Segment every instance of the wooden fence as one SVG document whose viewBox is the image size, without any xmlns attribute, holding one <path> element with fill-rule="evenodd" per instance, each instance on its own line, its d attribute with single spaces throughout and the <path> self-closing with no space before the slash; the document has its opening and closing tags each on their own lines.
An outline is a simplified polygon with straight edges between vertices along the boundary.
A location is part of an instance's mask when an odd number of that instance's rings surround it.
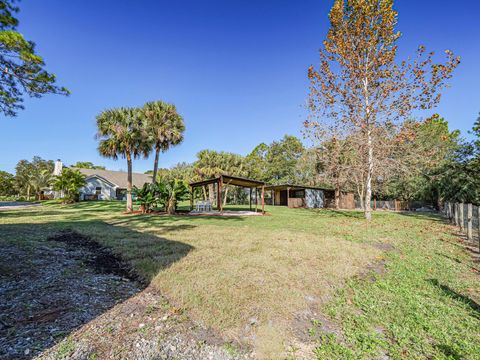
<svg viewBox="0 0 480 360">
<path fill-rule="evenodd" d="M 459 230 L 467 235 L 468 241 L 473 242 L 476 236 L 478 240 L 479 251 L 480 249 L 480 206 L 476 206 L 472 204 L 458 203 L 452 203 L 448 202 L 444 204 L 443 212 L 445 216 L 449 219 L 449 221 L 459 227 Z"/>
</svg>

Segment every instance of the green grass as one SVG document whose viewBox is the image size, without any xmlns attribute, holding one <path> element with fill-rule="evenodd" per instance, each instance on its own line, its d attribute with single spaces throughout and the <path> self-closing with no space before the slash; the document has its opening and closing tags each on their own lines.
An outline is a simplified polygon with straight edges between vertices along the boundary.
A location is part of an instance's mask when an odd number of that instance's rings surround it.
<svg viewBox="0 0 480 360">
<path fill-rule="evenodd" d="M 304 353 L 314 353 L 319 358 L 375 358 L 385 355 L 395 358 L 480 358 L 479 278 L 469 254 L 458 245 L 451 229 L 434 216 L 415 214 L 411 216 L 381 212 L 375 213 L 372 225 L 367 225 L 359 212 L 294 209 L 266 206 L 268 217 L 205 217 L 138 215 L 123 215 L 124 204 L 119 202 L 86 202 L 67 206 L 48 202 L 42 208 L 0 212 L 0 243 L 6 241 L 28 246 L 28 241 L 44 241 L 47 236 L 65 228 L 71 228 L 93 237 L 125 258 L 144 279 L 160 289 L 175 307 L 185 310 L 190 316 L 219 331 L 229 340 L 244 342 L 254 347 L 258 356 L 271 357 L 280 354 L 301 358 Z M 294 341 L 295 336 L 300 330 L 311 338 L 311 343 Z M 313 322 L 302 324 L 295 320 L 306 312 Z"/>
</svg>

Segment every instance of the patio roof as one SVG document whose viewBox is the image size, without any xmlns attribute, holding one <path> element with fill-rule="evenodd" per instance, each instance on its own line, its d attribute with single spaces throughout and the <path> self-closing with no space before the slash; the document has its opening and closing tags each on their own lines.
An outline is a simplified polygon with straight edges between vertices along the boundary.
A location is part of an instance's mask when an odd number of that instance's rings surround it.
<svg viewBox="0 0 480 360">
<path fill-rule="evenodd" d="M 218 183 L 220 182 L 226 185 L 233 185 L 243 187 L 252 188 L 256 188 L 260 187 L 265 186 L 265 182 L 246 178 L 227 175 L 220 175 L 219 177 L 191 183 L 190 184 L 191 187 L 198 187 L 214 183 Z"/>
<path fill-rule="evenodd" d="M 250 210 L 252 207 L 252 189 L 255 189 L 255 193 L 257 194 L 259 188 L 261 188 L 261 199 L 262 213 L 265 214 L 264 208 L 265 202 L 264 200 L 265 182 L 246 178 L 227 175 L 221 175 L 214 178 L 201 181 L 195 182 L 190 183 L 190 206 L 193 211 L 193 206 L 195 193 L 194 189 L 197 188 L 212 184 L 212 186 L 216 186 L 217 209 L 223 214 L 222 188 L 225 186 L 230 185 L 238 186 L 246 188 L 250 188 L 250 195 L 249 200 Z M 255 210 L 258 205 L 258 195 L 255 198 Z"/>
</svg>

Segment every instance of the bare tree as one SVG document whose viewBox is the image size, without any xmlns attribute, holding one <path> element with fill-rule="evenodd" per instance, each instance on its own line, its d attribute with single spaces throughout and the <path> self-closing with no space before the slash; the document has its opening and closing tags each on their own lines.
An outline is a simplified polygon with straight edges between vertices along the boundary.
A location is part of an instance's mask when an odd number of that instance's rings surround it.
<svg viewBox="0 0 480 360">
<path fill-rule="evenodd" d="M 350 129 L 351 133 L 359 133 L 366 150 L 365 167 L 365 218 L 371 220 L 371 209 L 372 185 L 378 170 L 378 165 L 375 159 L 377 147 L 380 140 L 376 135 L 390 132 L 392 127 L 401 123 L 415 111 L 431 109 L 440 102 L 440 93 L 460 61 L 451 51 L 446 51 L 446 61 L 440 65 L 433 62 L 434 52 L 427 53 L 424 46 L 419 47 L 415 58 L 397 62 L 398 39 L 402 36 L 395 28 L 397 24 L 397 13 L 393 8 L 393 0 L 336 0 L 330 12 L 330 27 L 323 47 L 320 51 L 320 63 L 318 67 L 311 66 L 308 71 L 310 82 L 309 110 L 319 121 Z"/>
</svg>

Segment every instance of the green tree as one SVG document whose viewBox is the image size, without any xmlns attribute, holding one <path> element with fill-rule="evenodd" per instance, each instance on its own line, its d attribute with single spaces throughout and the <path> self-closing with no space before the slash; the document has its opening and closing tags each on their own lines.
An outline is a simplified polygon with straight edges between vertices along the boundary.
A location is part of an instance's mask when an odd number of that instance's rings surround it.
<svg viewBox="0 0 480 360">
<path fill-rule="evenodd" d="M 49 186 L 49 182 L 53 173 L 54 163 L 52 160 L 45 160 L 35 155 L 31 162 L 24 160 L 20 160 L 17 164 L 15 170 L 15 186 L 19 194 L 26 195 L 29 200 L 32 192 L 38 195 L 41 190 L 41 188 Z"/>
<path fill-rule="evenodd" d="M 190 163 L 182 162 L 175 165 L 168 169 L 159 169 L 157 177 L 161 181 L 177 179 L 184 181 L 186 183 L 191 183 L 194 179 L 194 165 Z"/>
<path fill-rule="evenodd" d="M 14 195 L 15 193 L 14 178 L 15 180 L 14 175 L 11 174 L 5 171 L 0 171 L 0 195 L 7 196 Z"/>
<path fill-rule="evenodd" d="M 186 183 L 182 181 L 177 179 L 172 179 L 174 180 L 164 181 L 154 185 L 159 201 L 163 206 L 168 214 L 173 214 L 176 212 L 178 203 L 180 201 L 187 200 L 189 197 L 189 191 L 188 187 Z"/>
<path fill-rule="evenodd" d="M 118 108 L 104 111 L 98 115 L 96 119 L 97 125 L 97 138 L 100 140 L 98 148 L 99 152 L 102 156 L 112 158 L 116 160 L 120 156 L 127 160 L 127 202 L 126 206 L 128 212 L 133 211 L 132 202 L 132 160 L 143 155 L 147 159 L 152 147 L 152 143 L 148 133 L 144 118 L 140 109 L 132 108 Z"/>
<path fill-rule="evenodd" d="M 274 141 L 269 145 L 262 143 L 256 146 L 254 150 L 245 158 L 246 166 L 247 170 L 246 175 L 258 180 L 276 184 L 285 183 L 296 183 L 300 174 L 297 174 L 297 163 L 302 156 L 305 149 L 302 143 L 296 136 L 286 135 L 280 141 Z"/>
<path fill-rule="evenodd" d="M 45 169 L 32 173 L 30 177 L 30 182 L 31 188 L 35 193 L 37 200 L 40 200 L 41 194 L 42 191 L 48 189 L 54 179 L 52 172 L 49 170 Z"/>
<path fill-rule="evenodd" d="M 371 220 L 371 208 L 372 186 L 382 166 L 376 159 L 388 159 L 389 144 L 382 141 L 381 136 L 386 133 L 396 124 L 400 124 L 411 116 L 412 111 L 431 109 L 439 103 L 441 91 L 460 62 L 450 51 L 446 51 L 446 62 L 438 64 L 433 63 L 433 53 L 427 53 L 424 46 L 419 47 L 416 58 L 412 60 L 397 61 L 398 42 L 402 34 L 396 30 L 398 13 L 393 9 L 393 0 L 336 0 L 329 14 L 330 28 L 320 53 L 320 62 L 318 67 L 311 66 L 308 71 L 310 87 L 309 107 L 313 122 L 332 124 L 340 129 L 362 134 L 361 138 L 366 152 L 364 166 L 366 170 L 365 187 L 365 218 Z"/>
<path fill-rule="evenodd" d="M 63 192 L 63 198 L 65 203 L 70 203 L 75 202 L 79 200 L 79 189 L 86 185 L 85 176 L 78 169 L 63 168 L 61 175 L 55 177 L 54 184 L 53 186 L 54 190 Z"/>
<path fill-rule="evenodd" d="M 148 132 L 152 139 L 155 155 L 153 174 L 152 179 L 154 184 L 157 180 L 157 176 L 160 151 L 165 152 L 172 146 L 180 144 L 183 140 L 183 134 L 185 130 L 185 127 L 183 119 L 178 113 L 175 105 L 159 101 L 145 103 L 143 109 L 144 115 L 147 121 Z"/>
<path fill-rule="evenodd" d="M 261 180 L 268 180 L 266 179 L 268 168 L 268 164 L 266 158 L 269 147 L 266 143 L 261 143 L 255 147 L 250 154 L 247 155 L 246 159 L 246 165 L 249 177 L 254 179 Z"/>
<path fill-rule="evenodd" d="M 140 188 L 134 186 L 132 190 L 133 194 L 136 196 L 136 200 L 140 203 L 140 210 L 142 213 L 146 213 L 150 212 L 151 207 L 157 202 L 155 184 L 146 183 Z"/>
<path fill-rule="evenodd" d="M 386 189 L 378 189 L 392 198 L 407 200 L 423 200 L 431 202 L 440 207 L 443 199 L 440 189 L 440 182 L 446 167 L 451 163 L 455 153 L 460 145 L 460 134 L 458 130 L 450 131 L 447 120 L 435 114 L 424 121 L 414 121 L 410 120 L 404 123 L 402 128 L 397 137 L 395 156 L 402 160 L 395 163 L 402 165 L 396 170 L 396 176 L 386 180 Z"/>
<path fill-rule="evenodd" d="M 18 110 L 24 108 L 23 104 L 23 98 L 25 94 L 34 97 L 40 97 L 45 94 L 51 93 L 56 94 L 68 95 L 69 91 L 65 87 L 60 87 L 55 84 L 56 80 L 55 75 L 47 72 L 45 66 L 44 60 L 35 51 L 35 44 L 31 41 L 26 40 L 22 34 L 17 31 L 19 22 L 15 15 L 20 9 L 15 5 L 16 0 L 0 0 L 0 67 L 2 71 L 0 86 L 0 111 L 6 116 L 15 116 Z"/>
<path fill-rule="evenodd" d="M 104 170 L 107 168 L 104 166 L 95 165 L 91 162 L 86 162 L 78 161 L 73 165 L 70 166 L 75 168 L 92 169 L 97 169 Z"/>
<path fill-rule="evenodd" d="M 247 172 L 245 160 L 241 155 L 221 151 L 221 152 L 210 150 L 202 150 L 197 155 L 197 160 L 194 164 L 194 171 L 197 179 L 208 179 L 213 177 L 217 177 L 223 174 L 234 176 L 246 176 Z M 215 195 L 214 190 L 214 185 L 210 184 L 208 187 L 209 191 L 208 192 L 209 199 L 213 204 Z M 230 187 L 226 184 L 224 184 L 224 194 L 223 203 L 225 204 L 227 199 Z M 204 193 L 206 195 L 205 190 Z"/>
<path fill-rule="evenodd" d="M 440 194 L 444 200 L 458 202 L 473 203 L 480 206 L 480 116 L 474 124 L 471 133 L 476 137 L 472 142 L 462 141 L 458 145 L 454 154 L 439 171 L 439 175 L 436 181 Z"/>
<path fill-rule="evenodd" d="M 276 184 L 287 183 L 296 183 L 298 179 L 298 176 L 296 172 L 297 164 L 305 149 L 301 141 L 297 137 L 289 135 L 285 135 L 281 140 L 272 142 L 269 147 L 266 153 L 265 160 L 267 164 L 267 170 L 265 180 Z"/>
</svg>

